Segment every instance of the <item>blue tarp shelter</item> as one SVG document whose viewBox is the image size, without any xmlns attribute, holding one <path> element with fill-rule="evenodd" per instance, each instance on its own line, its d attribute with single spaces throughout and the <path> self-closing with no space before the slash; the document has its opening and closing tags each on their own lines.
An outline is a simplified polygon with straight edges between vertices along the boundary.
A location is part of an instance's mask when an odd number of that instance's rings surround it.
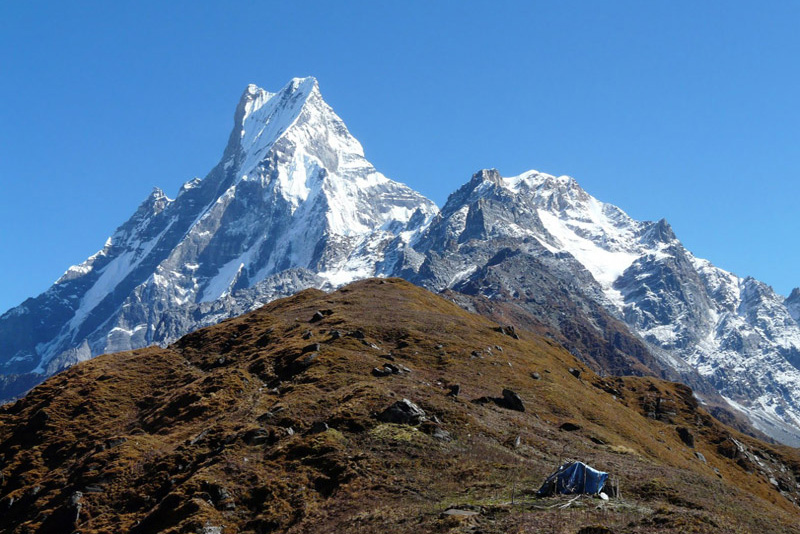
<svg viewBox="0 0 800 534">
<path fill-rule="evenodd" d="M 595 494 L 600 493 L 609 475 L 609 474 L 595 469 L 581 462 L 569 462 L 564 464 L 554 473 L 548 477 L 536 494 L 541 497 L 557 494 Z"/>
</svg>

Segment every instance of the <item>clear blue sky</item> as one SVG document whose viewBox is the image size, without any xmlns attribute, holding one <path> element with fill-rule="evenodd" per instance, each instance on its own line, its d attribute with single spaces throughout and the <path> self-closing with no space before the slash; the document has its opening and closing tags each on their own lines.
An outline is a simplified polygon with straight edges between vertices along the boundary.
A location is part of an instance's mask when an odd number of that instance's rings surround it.
<svg viewBox="0 0 800 534">
<path fill-rule="evenodd" d="M 800 190 L 800 2 L 552 2 L 411 1 L 407 2 L 64 2 L 0 2 L 0 312 L 44 290 L 67 269 L 101 248 L 106 238 L 157 185 L 173 196 L 184 181 L 205 175 L 221 156 L 239 96 L 248 82 L 276 91 L 294 76 L 316 75 L 324 96 L 364 146 L 368 158 L 386 175 L 410 185 L 442 205 L 447 195 L 480 168 L 495 167 L 508 176 L 530 169 L 574 176 L 593 196 L 617 204 L 637 219 L 667 218 L 690 251 L 740 275 L 754 275 L 784 294 L 800 283 L 797 206 Z"/>
</svg>

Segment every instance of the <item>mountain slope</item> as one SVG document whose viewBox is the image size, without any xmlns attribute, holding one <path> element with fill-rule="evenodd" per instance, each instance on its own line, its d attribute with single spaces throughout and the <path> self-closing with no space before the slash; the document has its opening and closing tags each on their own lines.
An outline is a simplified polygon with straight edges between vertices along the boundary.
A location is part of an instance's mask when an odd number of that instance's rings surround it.
<svg viewBox="0 0 800 534">
<path fill-rule="evenodd" d="M 17 403 L 0 407 L 0 507 L 4 532 L 467 532 L 512 532 L 536 529 L 569 533 L 602 525 L 614 532 L 798 532 L 800 458 L 793 449 L 770 446 L 726 428 L 698 407 L 688 387 L 651 378 L 600 378 L 555 343 L 522 330 L 517 339 L 500 332 L 498 325 L 400 279 L 361 281 L 329 294 L 311 289 L 185 337 L 171 346 L 107 355 L 77 365 L 42 384 Z M 554 506 L 567 500 L 534 501 L 531 494 L 565 456 L 584 460 L 622 480 L 624 500 L 582 500 L 567 509 Z M 400 424 L 378 414 L 405 397 L 426 413 Z M 522 401 L 523 412 L 501 400 L 503 388 L 510 388 Z M 478 512 L 462 520 L 439 514 L 452 507 Z"/>
<path fill-rule="evenodd" d="M 716 392 L 749 417 L 758 430 L 787 443 L 800 444 L 800 370 L 800 329 L 784 302 L 768 286 L 751 278 L 742 279 L 688 253 L 666 222 L 636 222 L 615 206 L 603 203 L 586 193 L 571 177 L 555 177 L 533 171 L 505 179 L 495 171 L 481 171 L 454 194 L 419 239 L 400 262 L 402 276 L 435 290 L 452 289 L 520 306 L 541 322 L 563 332 L 578 325 L 594 327 L 593 337 L 606 340 L 604 345 L 596 343 L 582 359 L 600 362 L 598 367 L 623 372 L 635 371 L 636 365 L 602 348 L 625 337 L 608 327 L 621 320 L 648 346 L 644 350 L 636 340 L 625 343 L 625 352 L 661 375 L 687 381 L 709 400 Z M 551 305 L 553 295 L 561 294 L 573 308 Z M 579 333 L 566 340 L 568 346 L 584 335 Z M 599 304 L 612 319 L 593 309 Z M 521 262 L 527 262 L 532 266 L 520 269 Z"/>
<path fill-rule="evenodd" d="M 550 336 L 599 373 L 650 375 L 688 383 L 714 413 L 732 424 L 731 405 L 767 435 L 786 443 L 800 444 L 800 290 L 784 300 L 759 281 L 730 274 L 688 253 L 666 222 L 636 222 L 618 208 L 591 197 L 574 180 L 531 171 L 509 179 L 492 170 L 482 171 L 452 194 L 441 211 L 423 196 L 383 176 L 365 159 L 362 147 L 322 97 L 315 79 L 298 77 L 274 94 L 249 85 L 236 108 L 233 128 L 219 164 L 203 179 L 186 182 L 174 200 L 156 188 L 97 254 L 69 269 L 49 290 L 0 316 L 0 399 L 14 398 L 53 373 L 102 353 L 168 343 L 190 332 L 308 287 L 331 289 L 353 280 L 373 276 L 400 276 L 435 292 L 446 292 L 464 307 Z"/>
<path fill-rule="evenodd" d="M 245 91 L 235 113 L 233 130 L 220 163 L 202 180 L 187 181 L 173 201 L 156 188 L 134 215 L 111 236 L 103 249 L 80 265 L 72 267 L 46 292 L 0 317 L 0 337 L 4 340 L 1 366 L 4 374 L 35 373 L 46 375 L 94 355 L 168 341 L 200 325 L 193 320 L 187 329 L 171 329 L 162 322 L 181 310 L 226 299 L 239 290 L 257 288 L 245 296 L 251 307 L 310 285 L 329 287 L 375 274 L 375 265 L 389 241 L 406 240 L 437 211 L 435 206 L 421 195 L 383 176 L 364 158 L 362 146 L 349 133 L 343 122 L 323 100 L 315 79 L 294 79 L 278 93 L 270 93 L 251 85 Z M 240 300 L 234 305 L 222 317 L 242 312 Z"/>
</svg>

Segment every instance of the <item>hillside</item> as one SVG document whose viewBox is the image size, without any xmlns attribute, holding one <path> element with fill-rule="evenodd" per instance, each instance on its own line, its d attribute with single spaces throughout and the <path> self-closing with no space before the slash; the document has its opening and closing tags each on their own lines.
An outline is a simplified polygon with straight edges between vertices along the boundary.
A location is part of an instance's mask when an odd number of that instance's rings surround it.
<svg viewBox="0 0 800 534">
<path fill-rule="evenodd" d="M 351 284 L 330 294 L 310 289 L 186 336 L 166 349 L 154 347 L 103 356 L 81 363 L 47 380 L 18 402 L 0 407 L 0 531 L 12 533 L 189 532 L 218 533 L 315 532 L 800 532 L 800 453 L 788 447 L 769 445 L 724 426 L 699 407 L 688 387 L 650 377 L 601 378 L 553 341 L 526 331 L 511 331 L 401 279 L 371 279 Z M 579 459 L 611 473 L 621 487 L 622 498 L 606 502 L 584 497 L 563 508 L 571 498 L 535 500 L 532 493 L 565 458 Z M 406 398 L 426 413 L 407 424 L 391 423 L 383 410 Z M 516 411 L 512 394 L 502 401 L 504 388 L 517 393 L 525 411 Z M 451 507 L 478 513 L 465 516 L 442 515 Z"/>
</svg>

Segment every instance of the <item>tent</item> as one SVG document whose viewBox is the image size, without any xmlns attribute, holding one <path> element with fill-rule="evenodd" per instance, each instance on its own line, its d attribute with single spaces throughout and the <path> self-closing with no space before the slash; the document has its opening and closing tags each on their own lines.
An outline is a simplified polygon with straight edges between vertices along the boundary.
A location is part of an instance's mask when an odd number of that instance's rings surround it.
<svg viewBox="0 0 800 534">
<path fill-rule="evenodd" d="M 607 479 L 609 474 L 595 469 L 581 462 L 569 462 L 564 464 L 554 473 L 548 477 L 536 494 L 541 497 L 557 494 L 595 494 L 600 493 Z"/>
</svg>

